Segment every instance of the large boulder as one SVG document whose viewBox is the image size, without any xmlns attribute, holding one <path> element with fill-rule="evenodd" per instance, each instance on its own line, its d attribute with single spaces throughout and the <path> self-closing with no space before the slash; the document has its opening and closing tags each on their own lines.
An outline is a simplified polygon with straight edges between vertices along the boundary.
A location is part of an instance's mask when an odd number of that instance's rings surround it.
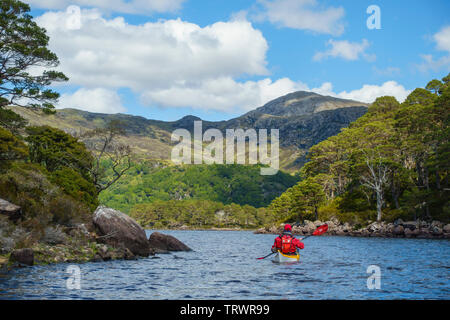
<svg viewBox="0 0 450 320">
<path fill-rule="evenodd" d="M 151 248 L 155 250 L 156 253 L 165 253 L 171 251 L 191 251 L 191 249 L 186 245 L 174 237 L 170 235 L 166 235 L 158 232 L 154 232 L 149 236 L 148 242 Z"/>
<path fill-rule="evenodd" d="M 17 249 L 12 251 L 10 256 L 10 260 L 15 263 L 20 263 L 18 264 L 32 266 L 34 263 L 34 251 L 30 248 L 25 248 L 23 249 Z"/>
<path fill-rule="evenodd" d="M 100 236 L 100 240 L 114 247 L 118 248 L 122 247 L 130 250 L 132 254 L 146 257 L 154 253 L 151 249 L 144 230 L 136 221 L 127 215 L 119 211 L 103 206 L 99 206 L 93 214 L 93 222 Z"/>
<path fill-rule="evenodd" d="M 11 203 L 3 199 L 0 199 L 0 214 L 8 216 L 10 220 L 14 220 L 13 221 L 17 220 L 22 217 L 22 212 L 21 207 Z"/>
</svg>

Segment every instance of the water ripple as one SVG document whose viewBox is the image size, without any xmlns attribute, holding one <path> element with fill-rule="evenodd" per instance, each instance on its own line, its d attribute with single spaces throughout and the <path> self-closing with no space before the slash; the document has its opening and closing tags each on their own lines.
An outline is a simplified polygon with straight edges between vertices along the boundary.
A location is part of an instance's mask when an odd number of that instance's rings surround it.
<svg viewBox="0 0 450 320">
<path fill-rule="evenodd" d="M 66 283 L 70 276 L 66 271 L 69 264 L 63 264 L 17 269 L 6 275 L 0 275 L 0 299 L 446 299 L 450 299 L 450 241 L 442 240 L 358 238 L 332 237 L 319 237 L 306 240 L 299 264 L 283 265 L 273 263 L 269 258 L 256 261 L 257 257 L 267 255 L 274 239 L 274 235 L 255 235 L 251 232 L 223 231 L 161 231 L 176 237 L 196 251 L 180 252 L 133 260 L 78 264 L 81 271 L 81 290 L 67 290 Z M 367 271 L 368 265 L 378 265 L 381 271 L 381 289 L 371 290 L 367 288 L 367 280 L 370 275 Z M 245 252 L 248 243 L 254 243 L 252 252 Z"/>
</svg>

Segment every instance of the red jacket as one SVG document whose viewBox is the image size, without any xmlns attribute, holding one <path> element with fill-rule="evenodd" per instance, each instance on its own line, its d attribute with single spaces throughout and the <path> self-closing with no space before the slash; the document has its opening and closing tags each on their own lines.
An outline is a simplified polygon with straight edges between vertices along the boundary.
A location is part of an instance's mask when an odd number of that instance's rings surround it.
<svg viewBox="0 0 450 320">
<path fill-rule="evenodd" d="M 291 248 L 290 252 L 295 253 L 297 248 L 302 249 L 304 249 L 304 245 L 300 240 L 296 238 L 291 235 L 287 235 L 292 237 Z M 281 234 L 275 239 L 274 244 L 272 247 L 281 251 L 282 243 L 282 238 L 284 235 L 285 234 Z"/>
</svg>

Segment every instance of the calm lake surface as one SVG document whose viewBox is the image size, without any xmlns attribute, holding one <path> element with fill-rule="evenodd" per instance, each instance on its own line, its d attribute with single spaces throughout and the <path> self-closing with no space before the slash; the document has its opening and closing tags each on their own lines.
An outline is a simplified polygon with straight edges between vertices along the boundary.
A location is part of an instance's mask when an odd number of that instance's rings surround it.
<svg viewBox="0 0 450 320">
<path fill-rule="evenodd" d="M 194 252 L 180 252 L 135 260 L 77 264 L 81 272 L 81 289 L 66 289 L 70 275 L 67 271 L 72 264 L 60 264 L 17 269 L 5 275 L 0 275 L 0 299 L 446 299 L 450 299 L 450 240 L 365 238 L 337 237 L 328 236 L 312 237 L 305 240 L 305 248 L 301 253 L 300 264 L 282 265 L 274 263 L 268 258 L 261 260 L 255 259 L 269 254 L 275 235 L 256 235 L 251 232 L 239 231 L 160 231 L 176 237 L 192 248 Z M 367 273 L 367 268 L 371 265 L 379 266 L 381 273 L 381 289 L 368 289 L 367 282 L 372 273 Z"/>
</svg>

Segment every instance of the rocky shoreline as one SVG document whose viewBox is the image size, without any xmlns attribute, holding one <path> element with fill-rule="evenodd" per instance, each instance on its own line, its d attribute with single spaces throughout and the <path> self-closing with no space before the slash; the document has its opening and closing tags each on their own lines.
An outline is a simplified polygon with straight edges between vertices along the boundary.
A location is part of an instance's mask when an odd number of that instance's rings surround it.
<svg viewBox="0 0 450 320">
<path fill-rule="evenodd" d="M 294 225 L 292 229 L 292 233 L 298 236 L 311 235 L 318 226 L 327 223 L 329 228 L 326 234 L 336 236 L 369 237 L 398 238 L 438 239 L 450 239 L 450 224 L 445 224 L 441 222 L 437 221 L 428 222 L 424 221 L 409 221 L 405 222 L 398 218 L 394 223 L 378 222 L 370 222 L 367 226 L 363 227 L 346 223 L 342 223 L 334 218 L 328 221 L 311 221 L 305 220 L 303 224 L 299 225 Z M 280 234 L 283 230 L 283 224 L 277 227 L 275 226 L 257 229 L 254 234 Z"/>
<path fill-rule="evenodd" d="M 92 222 L 58 229 L 60 240 L 53 243 L 38 241 L 26 248 L 16 248 L 8 252 L 0 253 L 0 272 L 7 272 L 13 268 L 37 265 L 44 265 L 54 263 L 73 263 L 96 262 L 121 259 L 128 260 L 151 256 L 161 253 L 169 253 L 173 251 L 191 251 L 189 247 L 174 237 L 157 232 L 153 232 L 147 240 L 144 228 L 139 226 L 137 222 L 122 212 L 99 205 L 92 217 Z"/>
<path fill-rule="evenodd" d="M 0 272 L 6 272 L 13 268 L 18 267 L 56 263 L 73 263 L 96 262 L 120 259 L 131 259 L 169 253 L 173 251 L 190 251 L 191 249 L 174 237 L 155 231 L 147 238 L 145 231 L 135 220 L 120 211 L 105 207 L 100 205 L 92 215 L 92 221 L 70 227 L 49 227 L 54 234 L 43 241 L 37 241 L 26 247 L 21 247 L 13 249 L 8 252 L 0 252 Z M 292 233 L 297 236 L 311 235 L 318 226 L 327 223 L 329 228 L 326 235 L 341 236 L 366 237 L 437 239 L 450 239 L 450 225 L 437 221 L 403 221 L 399 219 L 393 223 L 379 222 L 372 222 L 363 227 L 340 222 L 335 217 L 327 221 L 305 221 L 298 225 L 293 224 Z M 20 208 L 7 202 L 3 201 L 0 210 L 3 221 L 10 220 L 9 225 L 15 225 L 21 214 Z M 280 234 L 283 229 L 283 224 L 254 230 L 254 234 Z M 241 228 L 193 228 L 186 226 L 181 226 L 175 230 L 243 231 Z"/>
</svg>

